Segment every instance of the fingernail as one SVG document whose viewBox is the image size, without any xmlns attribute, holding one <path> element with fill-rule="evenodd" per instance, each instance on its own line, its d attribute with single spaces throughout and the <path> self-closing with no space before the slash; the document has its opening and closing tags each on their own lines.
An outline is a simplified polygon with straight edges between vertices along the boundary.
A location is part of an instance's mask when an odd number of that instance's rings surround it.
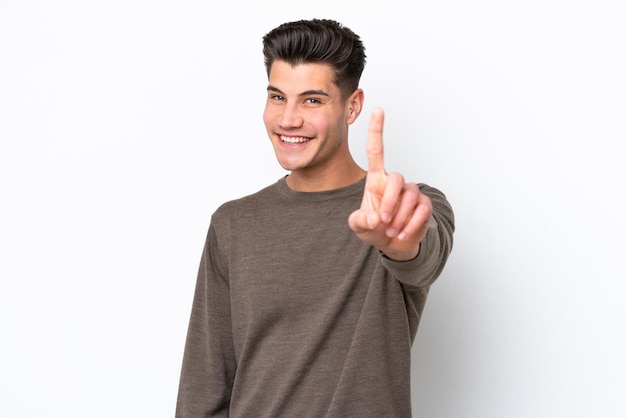
<svg viewBox="0 0 626 418">
<path fill-rule="evenodd" d="M 391 218 L 389 214 L 387 213 L 383 213 L 380 215 L 383 223 L 387 223 L 390 222 Z"/>
<path fill-rule="evenodd" d="M 397 232 L 396 230 L 392 228 L 388 228 L 386 231 L 386 235 L 391 238 L 396 237 L 394 236 L 398 233 Z"/>
</svg>

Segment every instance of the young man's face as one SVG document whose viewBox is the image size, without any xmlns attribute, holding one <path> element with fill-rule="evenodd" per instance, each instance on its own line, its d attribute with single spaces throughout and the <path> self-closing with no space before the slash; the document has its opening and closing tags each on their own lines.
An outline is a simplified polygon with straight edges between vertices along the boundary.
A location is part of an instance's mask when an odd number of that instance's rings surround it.
<svg viewBox="0 0 626 418">
<path fill-rule="evenodd" d="M 325 170 L 344 163 L 349 156 L 347 140 L 348 126 L 356 118 L 351 116 L 350 105 L 352 98 L 342 99 L 339 88 L 333 83 L 333 72 L 331 66 L 324 64 L 301 64 L 293 67 L 284 61 L 274 61 L 269 76 L 268 94 L 263 119 L 277 158 L 282 167 L 293 172 L 299 170 L 314 173 L 318 170 Z"/>
</svg>

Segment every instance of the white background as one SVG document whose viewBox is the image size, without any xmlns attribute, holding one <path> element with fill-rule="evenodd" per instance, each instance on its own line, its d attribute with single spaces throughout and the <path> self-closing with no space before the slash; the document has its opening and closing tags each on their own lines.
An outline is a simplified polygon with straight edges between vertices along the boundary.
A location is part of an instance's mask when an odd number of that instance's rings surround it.
<svg viewBox="0 0 626 418">
<path fill-rule="evenodd" d="M 283 21 L 323 16 L 340 20 L 362 36 L 369 57 L 362 83 L 366 95 L 366 110 L 351 132 L 351 146 L 358 161 L 365 164 L 365 131 L 369 113 L 375 105 L 386 109 L 386 168 L 445 191 L 458 216 L 455 244 L 447 269 L 432 290 L 414 347 L 413 392 L 415 416 L 431 418 L 626 417 L 626 374 L 624 233 L 623 144 L 626 139 L 626 5 L 619 0 L 441 1 L 291 1 L 237 2 L 118 0 L 104 2 L 0 0 L 0 417 L 172 417 L 196 272 L 211 212 L 222 202 L 258 190 L 284 174 L 276 162 L 262 124 L 266 82 L 261 52 L 261 36 Z"/>
</svg>

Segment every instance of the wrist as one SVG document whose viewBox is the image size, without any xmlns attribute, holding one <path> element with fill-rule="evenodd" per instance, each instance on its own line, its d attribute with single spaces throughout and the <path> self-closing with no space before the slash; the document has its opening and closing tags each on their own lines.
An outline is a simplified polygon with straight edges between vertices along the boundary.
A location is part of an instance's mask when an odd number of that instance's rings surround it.
<svg viewBox="0 0 626 418">
<path fill-rule="evenodd" d="M 387 251 L 379 250 L 382 255 L 387 258 L 391 260 L 400 262 L 413 260 L 419 255 L 420 245 L 418 245 L 417 249 L 410 251 Z"/>
</svg>

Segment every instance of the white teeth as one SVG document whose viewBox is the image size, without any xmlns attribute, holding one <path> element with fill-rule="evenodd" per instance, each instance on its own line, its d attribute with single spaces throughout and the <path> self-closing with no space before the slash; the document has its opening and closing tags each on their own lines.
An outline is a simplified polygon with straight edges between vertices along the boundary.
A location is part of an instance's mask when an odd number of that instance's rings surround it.
<svg viewBox="0 0 626 418">
<path fill-rule="evenodd" d="M 304 137 L 292 137 L 282 136 L 281 134 L 281 140 L 286 143 L 293 144 L 308 142 L 311 139 Z"/>
</svg>

